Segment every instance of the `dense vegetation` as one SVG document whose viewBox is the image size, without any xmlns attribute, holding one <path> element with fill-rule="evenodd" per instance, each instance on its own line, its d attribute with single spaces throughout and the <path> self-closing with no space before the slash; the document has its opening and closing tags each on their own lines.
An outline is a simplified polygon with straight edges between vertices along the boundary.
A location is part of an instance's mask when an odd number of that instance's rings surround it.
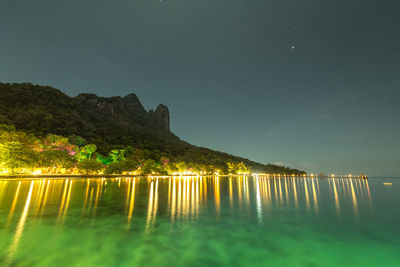
<svg viewBox="0 0 400 267">
<path fill-rule="evenodd" d="M 207 173 L 211 174 L 222 171 L 207 165 L 203 165 L 181 162 L 170 162 L 170 158 L 162 157 L 157 161 L 151 158 L 151 151 L 136 149 L 128 146 L 123 149 L 114 149 L 105 155 L 97 152 L 97 148 L 95 144 L 88 144 L 86 140 L 80 137 L 72 136 L 68 138 L 53 134 L 49 134 L 44 137 L 38 137 L 32 134 L 28 134 L 22 131 L 18 131 L 12 126 L 0 124 L 0 169 L 6 173 L 34 173 L 36 169 L 40 169 L 41 173 L 53 174 L 62 173 L 62 174 L 81 173 L 88 174 L 101 172 L 107 174 L 120 174 L 125 172 L 139 174 L 159 174 L 163 175 L 188 172 L 193 173 Z M 243 163 L 240 164 L 228 163 L 230 173 L 248 173 L 249 169 L 246 168 Z"/>
<path fill-rule="evenodd" d="M 22 158 L 16 161 L 18 165 L 30 162 L 51 168 L 55 166 L 76 167 L 89 172 L 95 169 L 105 169 L 105 172 L 114 173 L 137 170 L 143 173 L 158 173 L 162 174 L 185 170 L 203 171 L 211 173 L 217 170 L 221 172 L 243 172 L 249 168 L 254 172 L 297 174 L 305 173 L 297 170 L 269 164 L 262 164 L 228 154 L 188 144 L 160 126 L 142 106 L 136 96 L 132 94 L 125 97 L 102 98 L 91 94 L 83 94 L 73 98 L 66 95 L 57 89 L 25 83 L 21 84 L 8 84 L 0 83 L 0 122 L 2 126 L 1 156 L 2 164 L 10 164 L 11 151 L 25 151 L 24 157 L 30 157 L 30 161 Z M 23 153 L 15 152 L 16 156 Z M 43 151 L 38 150 L 39 146 Z"/>
</svg>

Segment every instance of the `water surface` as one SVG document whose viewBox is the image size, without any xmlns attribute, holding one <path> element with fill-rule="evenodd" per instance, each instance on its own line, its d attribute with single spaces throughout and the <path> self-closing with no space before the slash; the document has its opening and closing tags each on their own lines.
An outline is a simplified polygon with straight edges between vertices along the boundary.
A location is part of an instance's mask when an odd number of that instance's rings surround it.
<svg viewBox="0 0 400 267">
<path fill-rule="evenodd" d="M 367 180 L 341 179 L 242 177 L 177 177 L 171 178 L 54 179 L 16 180 L 0 180 L 0 266 L 27 266 L 349 266 L 400 266 L 400 180 L 393 179 L 371 178 Z M 384 182 L 393 184 L 387 187 Z"/>
</svg>

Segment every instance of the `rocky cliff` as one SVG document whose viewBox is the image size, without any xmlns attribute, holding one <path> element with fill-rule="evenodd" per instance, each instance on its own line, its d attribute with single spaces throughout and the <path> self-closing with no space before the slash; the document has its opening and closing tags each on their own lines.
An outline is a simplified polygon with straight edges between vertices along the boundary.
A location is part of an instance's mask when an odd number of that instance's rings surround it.
<svg viewBox="0 0 400 267">
<path fill-rule="evenodd" d="M 92 94 L 81 94 L 74 98 L 77 104 L 77 108 L 80 114 L 84 114 L 91 117 L 91 120 L 104 121 L 110 120 L 114 123 L 126 127 L 131 127 L 134 123 L 144 127 L 153 127 L 170 132 L 169 121 L 169 112 L 167 107 L 163 105 L 159 105 L 155 111 L 151 110 L 148 113 L 144 108 L 135 94 L 130 94 L 124 97 L 102 97 Z"/>
<path fill-rule="evenodd" d="M 156 109 L 155 111 L 151 110 L 150 109 L 149 113 L 153 121 L 158 125 L 164 130 L 169 132 L 170 130 L 170 117 L 168 107 L 164 105 L 160 104 Z"/>
</svg>

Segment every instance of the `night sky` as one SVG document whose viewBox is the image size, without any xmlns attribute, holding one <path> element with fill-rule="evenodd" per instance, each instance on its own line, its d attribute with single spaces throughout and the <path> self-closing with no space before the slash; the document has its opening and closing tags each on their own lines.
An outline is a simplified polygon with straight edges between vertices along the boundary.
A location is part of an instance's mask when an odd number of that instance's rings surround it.
<svg viewBox="0 0 400 267">
<path fill-rule="evenodd" d="M 346 173 L 393 176 L 400 174 L 400 0 L 313 0 L 122 0 L 118 1 L 100 0 L 34 0 L 0 0 L 0 82 L 29 82 L 56 87 L 73 96 L 85 91 L 104 96 L 124 95 L 136 92 L 146 109 L 153 109 L 160 103 L 167 104 L 171 113 L 171 129 L 180 138 L 194 144 L 235 154 L 260 162 L 282 164 L 315 173 Z"/>
</svg>

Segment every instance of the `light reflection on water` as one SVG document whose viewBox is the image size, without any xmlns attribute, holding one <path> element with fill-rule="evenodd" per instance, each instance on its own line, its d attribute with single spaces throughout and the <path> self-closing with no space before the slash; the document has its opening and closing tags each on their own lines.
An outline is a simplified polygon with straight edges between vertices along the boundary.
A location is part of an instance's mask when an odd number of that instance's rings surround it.
<svg viewBox="0 0 400 267">
<path fill-rule="evenodd" d="M 272 178 L 260 177 L 254 178 L 244 176 L 240 177 L 182 177 L 160 178 L 147 178 L 147 188 L 136 188 L 136 183 L 145 178 L 88 179 L 84 180 L 62 179 L 49 179 L 26 181 L 0 181 L 0 193 L 4 192 L 8 184 L 17 183 L 13 188 L 7 189 L 6 193 L 2 194 L 2 209 L 11 201 L 9 207 L 8 224 L 12 218 L 17 204 L 21 204 L 23 200 L 32 197 L 32 210 L 33 216 L 40 216 L 44 211 L 49 201 L 53 206 L 58 204 L 58 222 L 62 221 L 66 217 L 71 200 L 71 195 L 74 190 L 74 183 L 79 184 L 79 191 L 75 194 L 82 194 L 82 197 L 76 196 L 81 202 L 82 216 L 95 216 L 97 207 L 107 189 L 107 185 L 117 184 L 119 188 L 113 187 L 108 190 L 120 191 L 116 194 L 125 194 L 125 210 L 129 224 L 132 218 L 137 190 L 146 190 L 148 203 L 147 208 L 147 224 L 149 228 L 152 221 L 156 220 L 159 201 L 159 180 L 168 183 L 167 203 L 161 205 L 167 204 L 170 215 L 171 221 L 197 217 L 200 207 L 210 201 L 214 202 L 216 213 L 220 214 L 221 198 L 221 184 L 220 179 L 228 182 L 228 197 L 231 208 L 241 208 L 250 204 L 251 195 L 255 194 L 258 213 L 262 213 L 263 207 L 272 203 L 277 206 L 283 206 L 295 203 L 296 208 L 303 203 L 309 211 L 312 207 L 315 213 L 319 211 L 318 202 L 320 195 L 319 182 L 317 178 Z M 338 179 L 326 179 L 329 184 L 329 195 L 334 197 L 334 202 L 337 212 L 340 213 L 340 198 L 351 198 L 354 214 L 358 214 L 358 199 L 367 200 L 372 204 L 372 199 L 367 180 L 340 178 Z M 31 195 L 27 192 L 26 188 L 32 188 Z M 233 186 L 235 180 L 237 186 Z"/>
<path fill-rule="evenodd" d="M 199 222 L 208 227 L 218 223 L 222 225 L 233 218 L 248 225 L 271 225 L 271 214 L 285 221 L 283 213 L 292 219 L 293 214 L 308 222 L 314 218 L 320 218 L 322 213 L 330 220 L 334 217 L 351 221 L 364 216 L 370 216 L 374 202 L 368 180 L 341 178 L 329 178 L 325 179 L 288 177 L 250 177 L 246 176 L 230 177 L 200 177 L 140 178 L 80 179 L 45 179 L 13 181 L 9 180 L 0 180 L 0 221 L 3 225 L 5 241 L 0 241 L 0 248 L 6 248 L 0 255 L 2 262 L 6 265 L 11 264 L 16 256 L 21 242 L 31 246 L 30 240 L 24 240 L 24 228 L 27 223 L 31 223 L 28 231 L 34 231 L 36 221 L 44 222 L 52 227 L 79 227 L 79 222 L 100 222 L 108 216 L 124 217 L 123 221 L 113 222 L 117 228 L 123 224 L 126 231 L 136 230 L 148 236 L 160 234 L 156 229 L 167 223 L 171 226 L 194 225 Z M 25 256 L 20 255 L 19 261 Z"/>
</svg>

